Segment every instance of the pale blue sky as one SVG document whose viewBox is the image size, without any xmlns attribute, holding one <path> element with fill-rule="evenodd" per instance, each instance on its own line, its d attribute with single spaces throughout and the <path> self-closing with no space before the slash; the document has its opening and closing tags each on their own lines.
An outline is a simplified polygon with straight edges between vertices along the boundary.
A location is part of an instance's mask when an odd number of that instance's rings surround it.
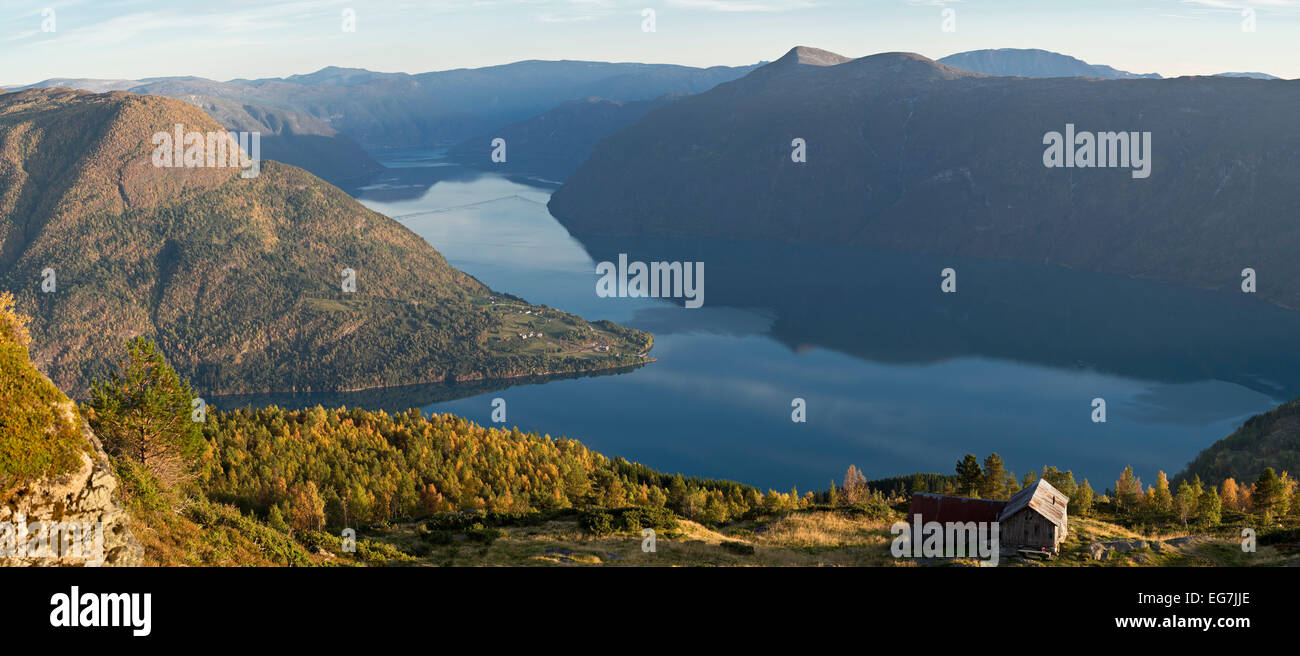
<svg viewBox="0 0 1300 656">
<path fill-rule="evenodd" d="M 500 64 L 523 59 L 574 59 L 710 65 L 741 65 L 778 57 L 793 45 L 810 45 L 854 57 L 889 51 L 912 51 L 934 58 L 965 50 L 1001 47 L 1038 47 L 1135 72 L 1173 75 L 1257 70 L 1290 78 L 1300 77 L 1300 0 L 595 0 L 61 0 L 4 0 L 0 20 L 0 83 L 28 83 L 52 77 L 134 78 L 189 74 L 217 79 L 278 76 L 310 72 L 328 65 L 411 72 Z M 643 33 L 641 10 L 656 9 L 657 32 Z M 344 8 L 355 9 L 357 30 L 348 34 L 340 28 Z M 956 32 L 941 31 L 943 9 L 956 10 Z M 1243 31 L 1243 7 L 1255 11 L 1256 32 Z M 54 9 L 54 32 L 42 32 L 42 11 Z"/>
</svg>

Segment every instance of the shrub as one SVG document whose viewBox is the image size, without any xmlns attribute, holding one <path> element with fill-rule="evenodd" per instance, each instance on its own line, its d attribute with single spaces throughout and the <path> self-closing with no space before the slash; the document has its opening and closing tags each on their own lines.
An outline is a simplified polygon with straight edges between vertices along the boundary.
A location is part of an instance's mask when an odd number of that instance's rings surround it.
<svg viewBox="0 0 1300 656">
<path fill-rule="evenodd" d="M 734 541 L 723 541 L 720 546 L 727 551 L 740 555 L 752 555 L 756 552 L 754 546 L 745 543 Z"/>
<path fill-rule="evenodd" d="M 613 534 L 616 530 L 615 518 L 609 513 L 603 510 L 584 511 L 580 516 L 579 524 L 584 531 L 597 535 L 606 535 Z"/>
</svg>

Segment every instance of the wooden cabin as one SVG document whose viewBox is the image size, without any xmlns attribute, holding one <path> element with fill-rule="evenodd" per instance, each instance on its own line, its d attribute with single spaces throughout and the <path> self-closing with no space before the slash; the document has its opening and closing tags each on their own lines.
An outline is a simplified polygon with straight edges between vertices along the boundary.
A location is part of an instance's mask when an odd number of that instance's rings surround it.
<svg viewBox="0 0 1300 656">
<path fill-rule="evenodd" d="M 1006 503 L 998 518 L 1000 542 L 1004 545 L 1029 548 L 1046 548 L 1054 553 L 1067 536 L 1067 512 L 1068 498 L 1048 482 L 1041 479 L 1012 496 Z"/>
<path fill-rule="evenodd" d="M 923 522 L 997 522 L 999 526 L 999 542 L 1003 547 L 1037 549 L 1045 548 L 1054 554 L 1067 536 L 1067 512 L 1068 498 L 1048 482 L 1039 479 L 1007 500 L 987 500 L 923 493 L 914 493 L 908 515 L 909 522 L 914 515 L 920 514 Z"/>
</svg>

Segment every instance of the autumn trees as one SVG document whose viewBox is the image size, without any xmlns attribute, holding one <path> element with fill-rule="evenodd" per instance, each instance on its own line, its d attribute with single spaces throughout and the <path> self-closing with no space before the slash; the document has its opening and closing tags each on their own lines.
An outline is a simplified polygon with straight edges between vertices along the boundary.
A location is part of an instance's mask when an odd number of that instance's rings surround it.
<svg viewBox="0 0 1300 656">
<path fill-rule="evenodd" d="M 798 491 L 761 493 L 754 488 L 736 483 L 667 475 L 627 460 L 606 458 L 574 441 L 509 430 L 483 427 L 451 415 L 424 416 L 417 408 L 394 414 L 356 409 L 326 409 L 286 410 L 274 407 L 211 413 L 204 435 L 210 451 L 200 475 L 200 486 L 209 495 L 264 514 L 273 506 L 288 525 L 298 529 L 390 522 L 461 510 L 520 513 L 576 508 L 652 507 L 669 509 L 691 519 L 709 522 L 725 521 L 755 509 L 783 510 L 799 506 Z"/>
<path fill-rule="evenodd" d="M 1300 510 L 1297 506 L 1297 483 L 1286 471 L 1279 475 L 1271 468 L 1265 468 L 1254 483 L 1241 483 L 1230 477 L 1223 480 L 1218 486 L 1204 484 L 1199 475 L 1180 480 L 1175 491 L 1171 489 L 1169 479 L 1163 471 L 1157 472 L 1156 483 L 1144 490 L 1140 478 L 1134 475 L 1132 467 L 1126 467 L 1115 484 L 1113 499 L 1117 513 L 1142 522 L 1181 524 L 1185 529 L 1194 523 L 1204 527 L 1218 526 L 1226 514 L 1252 515 L 1266 522 L 1271 522 L 1289 514 L 1300 516 Z"/>
</svg>

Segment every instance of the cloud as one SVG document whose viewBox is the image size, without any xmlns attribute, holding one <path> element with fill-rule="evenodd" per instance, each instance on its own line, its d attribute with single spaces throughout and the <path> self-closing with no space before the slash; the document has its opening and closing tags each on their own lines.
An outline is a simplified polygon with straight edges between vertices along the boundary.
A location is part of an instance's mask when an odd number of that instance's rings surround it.
<svg viewBox="0 0 1300 656">
<path fill-rule="evenodd" d="M 813 8 L 819 5 L 818 0 L 668 0 L 668 6 L 690 9 L 698 9 L 725 12 L 761 12 L 772 13 Z"/>
<path fill-rule="evenodd" d="M 1181 4 L 1201 6 L 1216 9 L 1239 10 L 1247 8 L 1295 8 L 1300 7 L 1300 0 L 1242 0 L 1238 1 L 1228 0 L 1178 0 Z"/>
</svg>

